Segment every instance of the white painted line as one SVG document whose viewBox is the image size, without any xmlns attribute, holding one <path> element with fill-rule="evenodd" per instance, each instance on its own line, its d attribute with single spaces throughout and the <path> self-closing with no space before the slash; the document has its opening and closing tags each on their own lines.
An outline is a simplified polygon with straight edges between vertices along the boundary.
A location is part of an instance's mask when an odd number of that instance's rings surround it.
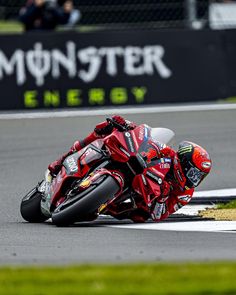
<svg viewBox="0 0 236 295">
<path fill-rule="evenodd" d="M 236 198 L 236 188 L 231 188 L 227 189 L 222 189 L 212 190 L 202 191 L 194 192 L 193 198 L 194 197 L 207 197 L 230 197 L 230 196 L 234 197 L 235 196 Z"/>
<path fill-rule="evenodd" d="M 188 216 L 198 216 L 199 211 L 206 210 L 208 208 L 213 208 L 216 206 L 214 205 L 187 205 L 183 207 L 174 213 L 173 215 L 178 214 L 182 214 Z"/>
<path fill-rule="evenodd" d="M 228 110 L 236 110 L 236 104 L 218 104 L 214 103 L 214 104 L 181 105 L 171 106 L 160 106 L 155 105 L 146 107 L 144 106 L 124 107 L 96 109 L 67 110 L 41 111 L 30 111 L 10 113 L 0 113 L 0 120 L 23 119 L 53 118 L 79 117 L 86 117 L 91 116 L 119 114 L 123 115 L 130 114 L 139 114 L 162 113 L 182 112 L 197 111 L 205 111 Z"/>
<path fill-rule="evenodd" d="M 110 227 L 126 229 L 147 230 L 151 230 L 178 231 L 186 231 L 193 232 L 191 231 L 210 232 L 229 232 L 236 231 L 236 221 L 197 221 L 193 222 L 167 222 L 139 224 L 116 225 L 114 225 L 108 226 Z"/>
</svg>

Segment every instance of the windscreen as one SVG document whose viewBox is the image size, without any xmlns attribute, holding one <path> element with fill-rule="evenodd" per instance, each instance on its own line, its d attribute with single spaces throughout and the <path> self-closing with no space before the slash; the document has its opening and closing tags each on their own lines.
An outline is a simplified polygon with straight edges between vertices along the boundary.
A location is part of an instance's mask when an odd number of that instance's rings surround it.
<svg viewBox="0 0 236 295">
<path fill-rule="evenodd" d="M 151 138 L 152 138 L 156 141 L 164 144 L 168 144 L 168 146 L 173 139 L 175 134 L 172 130 L 171 130 L 167 128 L 151 128 L 151 134 L 150 132 Z"/>
</svg>

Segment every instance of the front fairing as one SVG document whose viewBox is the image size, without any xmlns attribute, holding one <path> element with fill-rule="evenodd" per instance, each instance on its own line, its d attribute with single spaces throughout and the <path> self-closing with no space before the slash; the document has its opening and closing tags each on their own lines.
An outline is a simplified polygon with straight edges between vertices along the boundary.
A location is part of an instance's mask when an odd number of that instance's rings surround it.
<svg viewBox="0 0 236 295">
<path fill-rule="evenodd" d="M 161 195 L 160 187 L 171 166 L 171 158 L 163 158 L 160 153 L 160 150 L 172 139 L 174 134 L 171 130 L 163 128 L 152 128 L 143 124 L 131 131 L 123 132 L 115 131 L 105 140 L 105 144 L 110 153 L 111 158 L 115 161 L 126 163 L 131 168 L 134 173 L 133 178 L 131 183 L 133 188 L 138 194 L 142 195 L 146 203 L 150 204 L 154 197 Z M 160 136 L 161 141 L 158 140 L 158 133 Z"/>
<path fill-rule="evenodd" d="M 62 168 L 55 178 L 54 177 L 48 191 L 45 194 L 44 202 L 43 207 L 46 211 L 51 212 L 53 208 L 57 207 L 60 202 L 65 196 L 66 191 L 67 191 L 74 180 L 83 178 L 91 169 L 97 162 L 102 161 L 104 157 L 104 153 L 102 152 L 103 140 L 97 140 L 92 143 L 81 150 L 69 156 L 64 160 Z"/>
<path fill-rule="evenodd" d="M 135 129 L 124 132 L 117 131 L 113 131 L 111 135 L 107 136 L 104 140 L 104 143 L 110 153 L 111 158 L 116 161 L 125 162 L 132 156 L 136 156 L 138 152 L 148 151 L 148 147 L 145 145 L 149 144 L 150 149 L 151 148 L 150 144 L 154 145 L 154 149 L 157 147 L 162 149 L 165 144 L 169 144 L 172 140 L 174 136 L 174 132 L 172 130 L 165 128 L 152 128 L 146 124 L 142 124 L 135 128 Z"/>
<path fill-rule="evenodd" d="M 144 124 L 143 124 L 132 130 L 124 132 L 116 131 L 112 132 L 112 134 L 106 137 L 104 141 L 105 145 L 107 148 L 111 157 L 114 161 L 123 162 L 127 162 L 132 156 L 136 156 L 140 146 L 143 142 L 147 140 L 150 135 L 151 129 L 150 127 Z"/>
<path fill-rule="evenodd" d="M 69 176 L 77 177 L 81 178 L 82 177 L 91 169 L 92 165 L 101 160 L 104 158 L 104 154 L 102 150 L 103 144 L 103 140 L 99 139 L 98 139 L 79 151 L 69 156 L 64 160 L 63 165 L 66 170 L 66 174 Z"/>
</svg>

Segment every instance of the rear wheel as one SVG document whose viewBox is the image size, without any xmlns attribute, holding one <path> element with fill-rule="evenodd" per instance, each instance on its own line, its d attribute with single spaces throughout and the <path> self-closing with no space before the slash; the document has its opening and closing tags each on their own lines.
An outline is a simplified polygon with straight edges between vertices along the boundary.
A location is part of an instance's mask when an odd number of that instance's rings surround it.
<svg viewBox="0 0 236 295">
<path fill-rule="evenodd" d="M 38 192 L 37 188 L 35 188 L 29 192 L 22 200 L 20 209 L 22 217 L 27 221 L 31 223 L 38 223 L 43 222 L 49 218 L 42 214 L 41 209 L 41 204 L 42 194 L 39 192 Z"/>
<path fill-rule="evenodd" d="M 58 207 L 55 210 L 52 214 L 52 221 L 58 226 L 65 226 L 73 223 L 77 221 L 83 221 L 87 220 L 87 217 L 95 214 L 100 206 L 113 198 L 115 194 L 119 191 L 119 185 L 112 176 L 106 174 L 105 179 L 100 180 L 95 184 L 91 186 L 86 190 L 89 192 L 84 191 L 72 199 L 77 199 L 74 203 L 70 200 L 63 203 Z M 79 197 L 83 194 L 83 196 Z"/>
</svg>

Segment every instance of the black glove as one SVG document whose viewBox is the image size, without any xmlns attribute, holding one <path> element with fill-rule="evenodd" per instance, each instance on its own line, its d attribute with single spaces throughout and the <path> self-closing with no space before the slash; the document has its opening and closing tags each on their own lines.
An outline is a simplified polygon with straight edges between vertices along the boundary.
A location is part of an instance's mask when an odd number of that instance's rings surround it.
<svg viewBox="0 0 236 295">
<path fill-rule="evenodd" d="M 136 126 L 137 125 L 133 123 L 126 120 L 122 117 L 117 115 L 113 115 L 111 119 L 109 117 L 107 120 L 108 122 L 112 122 L 111 123 L 116 129 L 120 131 L 124 131 L 133 130 Z"/>
<path fill-rule="evenodd" d="M 95 127 L 94 132 L 99 136 L 105 136 L 111 134 L 112 130 L 113 132 L 113 127 L 111 123 L 107 121 L 103 121 L 105 122 L 100 123 Z"/>
</svg>

